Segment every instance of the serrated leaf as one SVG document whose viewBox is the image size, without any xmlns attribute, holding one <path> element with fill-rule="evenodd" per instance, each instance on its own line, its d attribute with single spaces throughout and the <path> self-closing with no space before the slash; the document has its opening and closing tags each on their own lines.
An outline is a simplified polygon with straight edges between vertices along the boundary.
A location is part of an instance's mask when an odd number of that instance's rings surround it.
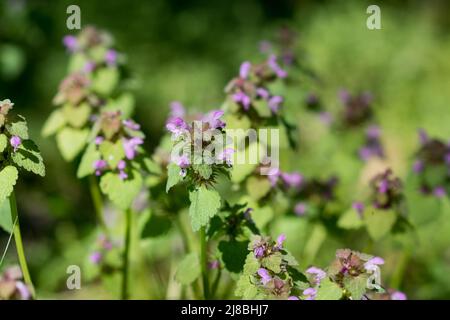
<svg viewBox="0 0 450 320">
<path fill-rule="evenodd" d="M 0 227 L 4 230 L 9 233 L 12 232 L 13 223 L 11 217 L 10 205 L 8 199 L 4 199 L 6 200 L 0 203 Z"/>
<path fill-rule="evenodd" d="M 18 171 L 16 167 L 10 165 L 5 167 L 0 171 L 0 204 L 2 204 L 12 192 L 18 178 Z"/>
<path fill-rule="evenodd" d="M 380 240 L 382 238 L 389 233 L 395 223 L 397 219 L 397 214 L 392 210 L 380 210 L 373 208 L 369 208 L 364 211 L 364 221 L 368 232 L 371 238 L 376 241 Z"/>
<path fill-rule="evenodd" d="M 272 271 L 275 273 L 279 273 L 281 272 L 282 254 L 279 252 L 275 252 L 277 253 L 274 253 L 269 256 L 262 259 L 262 263 L 263 267 Z"/>
<path fill-rule="evenodd" d="M 8 140 L 6 136 L 7 135 L 1 134 L 0 135 L 0 153 L 4 151 L 6 148 L 8 144 Z"/>
<path fill-rule="evenodd" d="M 229 272 L 234 273 L 241 273 L 245 264 L 248 251 L 248 241 L 243 241 L 231 240 L 229 241 L 221 241 L 218 246 L 218 249 L 221 253 L 221 258 L 223 262 L 225 267 Z"/>
<path fill-rule="evenodd" d="M 85 146 L 87 142 L 87 138 L 89 134 L 89 130 L 85 129 L 81 130 L 67 127 L 57 133 L 56 138 L 57 144 L 60 151 L 63 157 L 67 161 L 71 161 L 82 151 Z"/>
<path fill-rule="evenodd" d="M 149 214 L 149 216 L 143 227 L 141 234 L 141 238 L 145 239 L 146 238 L 155 238 L 167 234 L 171 228 L 172 224 L 171 220 L 168 216 L 162 215 L 158 215 L 153 212 Z"/>
<path fill-rule="evenodd" d="M 235 295 L 239 297 L 241 297 L 245 300 L 248 300 L 253 299 L 257 296 L 258 292 L 258 291 L 257 287 L 253 284 L 252 284 L 250 276 L 246 275 L 241 275 L 236 285 Z"/>
<path fill-rule="evenodd" d="M 194 165 L 193 167 L 194 169 L 203 179 L 208 180 L 211 176 L 212 173 L 212 169 L 210 165 L 206 164 L 200 164 L 198 165 Z"/>
<path fill-rule="evenodd" d="M 353 208 L 348 209 L 345 213 L 341 215 L 337 223 L 338 227 L 342 228 L 343 229 L 358 229 L 364 225 L 364 221 L 363 220 Z"/>
<path fill-rule="evenodd" d="M 253 200 L 257 201 L 267 195 L 271 188 L 271 184 L 269 180 L 265 177 L 262 178 L 258 177 L 253 177 L 253 176 L 249 178 L 248 177 L 246 185 L 247 191 L 249 195 Z"/>
<path fill-rule="evenodd" d="M 97 149 L 96 145 L 94 143 L 90 143 L 92 144 L 89 144 L 81 159 L 79 166 L 78 165 L 77 176 L 78 178 L 82 178 L 94 173 L 95 169 L 93 165 L 96 160 L 100 159 L 100 153 Z"/>
<path fill-rule="evenodd" d="M 252 102 L 252 104 L 254 108 L 257 112 L 259 116 L 264 118 L 268 118 L 272 116 L 272 113 L 268 105 L 268 102 L 265 100 L 263 99 L 259 99 L 261 100 L 256 100 Z"/>
<path fill-rule="evenodd" d="M 121 140 L 119 140 L 114 143 L 113 143 L 109 141 L 104 141 L 100 146 L 99 150 L 104 160 L 106 160 L 110 167 L 112 168 L 116 168 L 118 164 L 125 156 L 123 145 Z"/>
<path fill-rule="evenodd" d="M 71 104 L 67 103 L 62 107 L 62 111 L 65 121 L 71 125 L 72 127 L 79 128 L 83 127 L 88 121 L 91 114 L 91 107 L 86 103 L 82 103 L 79 105 L 75 106 Z"/>
<path fill-rule="evenodd" d="M 327 278 L 326 278 L 322 280 L 317 292 L 315 300 L 339 300 L 342 296 L 343 292 L 341 288 L 336 284 Z"/>
<path fill-rule="evenodd" d="M 197 253 L 190 253 L 184 257 L 182 261 L 180 262 L 175 275 L 175 279 L 182 285 L 188 285 L 195 281 L 199 277 L 201 273 L 200 266 L 200 262 Z"/>
<path fill-rule="evenodd" d="M 8 124 L 6 127 L 11 136 L 18 136 L 23 140 L 25 140 L 29 138 L 28 133 L 28 129 L 26 121 L 21 117 L 22 120 Z"/>
<path fill-rule="evenodd" d="M 123 180 L 115 173 L 109 172 L 102 176 L 100 182 L 100 187 L 103 193 L 107 195 L 110 200 L 120 209 L 125 210 L 131 207 L 134 200 L 139 193 L 142 187 L 143 181 L 141 176 L 139 172 L 135 170 L 132 170 L 127 179 Z"/>
<path fill-rule="evenodd" d="M 93 90 L 100 94 L 105 95 L 105 96 L 110 95 L 117 85 L 119 78 L 119 73 L 117 69 L 109 67 L 107 68 L 103 68 L 98 70 L 94 77 L 92 85 Z"/>
<path fill-rule="evenodd" d="M 166 192 L 168 192 L 171 188 L 177 184 L 182 180 L 182 176 L 180 174 L 180 168 L 174 163 L 169 163 L 169 165 L 167 167 L 168 173 L 168 177 L 166 185 Z"/>
<path fill-rule="evenodd" d="M 57 109 L 52 112 L 46 121 L 42 129 L 42 133 L 41 133 L 43 137 L 48 137 L 54 134 L 66 124 L 66 120 L 61 110 Z"/>
<path fill-rule="evenodd" d="M 41 176 L 45 176 L 45 166 L 41 155 L 38 147 L 33 141 L 29 140 L 24 140 L 18 148 L 16 152 L 13 152 L 11 157 L 15 164 L 20 167 L 26 170 L 34 173 Z"/>
<path fill-rule="evenodd" d="M 253 252 L 249 252 L 251 253 L 248 253 L 246 258 L 243 273 L 245 275 L 255 275 L 258 270 L 260 266 L 260 264 L 256 257 L 255 257 Z"/>
<path fill-rule="evenodd" d="M 191 224 L 194 231 L 198 231 L 202 226 L 206 226 L 212 217 L 216 215 L 221 205 L 221 201 L 219 193 L 215 190 L 211 189 L 208 189 L 204 186 L 202 186 L 197 189 L 189 193 L 189 198 L 191 203 L 189 209 L 189 214 L 191 218 Z"/>
<path fill-rule="evenodd" d="M 133 95 L 129 93 L 124 93 L 116 99 L 109 101 L 106 106 L 105 104 L 104 110 L 115 111 L 120 110 L 121 114 L 124 119 L 131 117 L 133 113 L 135 104 L 135 99 Z"/>
<path fill-rule="evenodd" d="M 366 291 L 368 277 L 364 274 L 361 274 L 356 277 L 346 277 L 344 280 L 344 284 L 345 288 L 349 291 L 353 300 L 361 300 Z"/>
</svg>

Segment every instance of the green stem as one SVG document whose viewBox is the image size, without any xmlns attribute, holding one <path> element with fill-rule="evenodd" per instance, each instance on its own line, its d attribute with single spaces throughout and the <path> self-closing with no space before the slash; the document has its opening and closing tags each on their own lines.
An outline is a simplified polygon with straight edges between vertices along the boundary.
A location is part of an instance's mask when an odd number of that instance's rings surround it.
<svg viewBox="0 0 450 320">
<path fill-rule="evenodd" d="M 212 285 L 211 294 L 212 297 L 214 298 L 216 295 L 217 291 L 220 281 L 222 270 L 220 266 L 219 267 L 217 271 L 217 275 Z"/>
<path fill-rule="evenodd" d="M 16 248 L 17 253 L 24 280 L 30 289 L 33 298 L 35 298 L 35 292 L 34 288 L 28 268 L 21 236 L 19 220 L 17 207 L 15 195 L 14 190 L 9 197 L 12 221 L 14 225 L 13 232 L 15 240 Z"/>
<path fill-rule="evenodd" d="M 124 248 L 123 258 L 122 275 L 122 284 L 121 297 L 123 300 L 127 300 L 129 296 L 128 288 L 129 286 L 129 260 L 131 237 L 132 212 L 131 209 L 126 210 L 125 233 L 124 243 L 125 247 Z"/>
<path fill-rule="evenodd" d="M 108 234 L 108 230 L 104 219 L 103 212 L 103 203 L 101 194 L 96 180 L 94 176 L 90 175 L 92 176 L 89 176 L 89 183 L 91 195 L 94 206 L 98 221 L 100 225 L 106 234 Z"/>
<path fill-rule="evenodd" d="M 207 247 L 206 232 L 205 227 L 201 227 L 200 232 L 200 257 L 203 285 L 204 294 L 204 298 L 205 300 L 209 299 L 210 295 L 209 290 L 208 266 L 207 251 Z"/>
</svg>

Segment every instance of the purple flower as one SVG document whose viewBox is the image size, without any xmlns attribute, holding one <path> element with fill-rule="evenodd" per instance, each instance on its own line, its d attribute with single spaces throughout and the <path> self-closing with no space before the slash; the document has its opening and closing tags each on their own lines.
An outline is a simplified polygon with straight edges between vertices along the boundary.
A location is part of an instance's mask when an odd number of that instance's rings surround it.
<svg viewBox="0 0 450 320">
<path fill-rule="evenodd" d="M 117 55 L 118 57 L 117 51 L 113 49 L 109 49 L 106 53 L 105 56 L 105 61 L 108 66 L 115 66 L 117 62 Z"/>
<path fill-rule="evenodd" d="M 118 171 L 119 169 L 119 175 L 120 179 L 124 180 L 128 178 L 128 175 L 125 173 L 126 163 L 124 160 L 120 160 L 117 166 Z"/>
<path fill-rule="evenodd" d="M 418 130 L 419 140 L 422 145 L 426 144 L 429 140 L 429 138 L 427 134 L 424 129 L 420 129 Z"/>
<path fill-rule="evenodd" d="M 78 44 L 77 39 L 75 36 L 71 35 L 66 35 L 65 37 L 64 35 L 63 42 L 64 46 L 66 47 L 69 52 L 74 52 L 77 50 Z"/>
<path fill-rule="evenodd" d="M 96 145 L 100 145 L 104 140 L 104 137 L 101 136 L 97 136 L 95 139 L 95 143 Z"/>
<path fill-rule="evenodd" d="M 256 246 L 254 249 L 254 254 L 256 258 L 262 258 L 265 254 L 265 247 L 263 246 Z"/>
<path fill-rule="evenodd" d="M 392 293 L 390 297 L 391 297 L 391 300 L 407 300 L 407 297 L 405 293 L 398 291 L 396 291 Z"/>
<path fill-rule="evenodd" d="M 291 188 L 297 188 L 302 184 L 303 180 L 303 176 L 300 174 L 296 172 L 292 172 L 294 173 L 281 173 L 281 177 L 286 185 Z"/>
<path fill-rule="evenodd" d="M 261 277 L 261 281 L 263 285 L 265 285 L 269 282 L 270 282 L 272 278 L 271 277 L 269 273 L 266 269 L 262 268 L 260 268 L 257 273 Z"/>
<path fill-rule="evenodd" d="M 211 269 L 218 269 L 220 265 L 219 261 L 218 260 L 214 260 L 210 262 L 209 261 L 208 268 Z"/>
<path fill-rule="evenodd" d="M 181 155 L 176 161 L 176 163 L 180 168 L 184 169 L 190 166 L 190 160 L 188 156 L 186 155 Z"/>
<path fill-rule="evenodd" d="M 281 106 L 280 106 L 283 102 L 283 97 L 279 96 L 274 96 L 269 99 L 268 104 L 269 107 L 273 113 L 277 113 L 279 110 Z"/>
<path fill-rule="evenodd" d="M 325 125 L 330 125 L 333 120 L 333 119 L 332 115 L 328 112 L 324 112 L 326 111 L 319 113 L 319 120 Z"/>
<path fill-rule="evenodd" d="M 123 120 L 123 122 L 124 126 L 132 130 L 138 130 L 140 129 L 140 125 L 135 122 L 131 119 L 125 119 L 127 120 Z"/>
<path fill-rule="evenodd" d="M 271 51 L 272 47 L 272 43 L 266 40 L 261 40 L 259 44 L 259 51 L 262 53 L 269 53 Z"/>
<path fill-rule="evenodd" d="M 299 298 L 295 296 L 291 296 L 287 298 L 289 299 L 287 300 L 299 300 Z"/>
<path fill-rule="evenodd" d="M 363 203 L 361 202 L 353 202 L 352 207 L 360 216 L 363 214 L 365 207 Z"/>
<path fill-rule="evenodd" d="M 20 137 L 16 136 L 12 136 L 10 140 L 10 143 L 13 148 L 14 152 L 17 152 L 18 147 L 22 144 L 22 141 Z"/>
<path fill-rule="evenodd" d="M 445 157 L 445 161 L 447 165 L 450 165 L 450 152 L 446 154 Z"/>
<path fill-rule="evenodd" d="M 383 193 L 383 194 L 387 192 L 389 188 L 389 181 L 386 179 L 384 179 L 380 181 L 380 183 L 378 187 L 378 191 L 379 193 Z"/>
<path fill-rule="evenodd" d="M 231 148 L 225 148 L 217 157 L 219 161 L 225 161 L 228 165 L 232 165 L 233 161 L 233 159 L 232 157 L 235 152 L 235 149 Z"/>
<path fill-rule="evenodd" d="M 444 187 L 440 186 L 436 187 L 433 191 L 434 196 L 438 198 L 442 198 L 446 196 L 446 191 Z"/>
<path fill-rule="evenodd" d="M 203 121 L 207 122 L 209 125 L 209 127 L 215 129 L 220 128 L 224 128 L 226 123 L 219 119 L 223 116 L 224 112 L 225 111 L 219 110 L 214 110 L 210 112 L 203 117 Z"/>
<path fill-rule="evenodd" d="M 314 283 L 317 284 L 315 285 L 320 284 L 321 280 L 325 278 L 326 276 L 326 272 L 323 270 L 314 266 L 309 268 L 306 271 L 306 273 L 308 273 L 312 275 L 314 275 Z"/>
<path fill-rule="evenodd" d="M 97 252 L 93 252 L 90 256 L 89 259 L 91 263 L 95 264 L 99 264 L 102 258 L 102 254 L 100 252 L 96 251 Z"/>
<path fill-rule="evenodd" d="M 282 78 L 286 78 L 287 76 L 287 72 L 282 69 L 278 64 L 276 60 L 276 55 L 271 54 L 267 62 L 268 64 L 268 65 L 276 75 L 277 77 Z"/>
<path fill-rule="evenodd" d="M 282 249 L 284 241 L 286 240 L 286 238 L 285 234 L 280 234 L 277 239 L 276 243 L 276 247 L 279 249 Z"/>
<path fill-rule="evenodd" d="M 89 61 L 84 64 L 83 71 L 86 73 L 90 73 L 95 70 L 96 65 L 94 61 Z"/>
<path fill-rule="evenodd" d="M 342 88 L 339 92 L 339 97 L 341 101 L 341 102 L 345 104 L 349 102 L 351 98 L 350 94 L 347 90 L 343 89 Z"/>
<path fill-rule="evenodd" d="M 181 118 L 179 117 L 172 117 L 174 118 L 170 118 L 166 124 L 166 129 L 171 132 L 174 136 L 175 138 L 181 135 L 186 132 L 189 128 L 188 124 Z"/>
<path fill-rule="evenodd" d="M 303 291 L 303 295 L 305 296 L 305 300 L 315 300 L 316 295 L 317 293 L 316 289 L 312 288 L 308 288 Z"/>
<path fill-rule="evenodd" d="M 107 162 L 104 160 L 97 160 L 93 162 L 93 167 L 95 170 L 95 174 L 96 176 L 100 176 L 103 170 L 106 169 L 107 165 Z"/>
<path fill-rule="evenodd" d="M 239 103 L 243 106 L 246 111 L 249 109 L 251 102 L 251 101 L 250 97 L 245 94 L 244 92 L 240 91 L 232 95 L 232 97 L 234 102 Z"/>
<path fill-rule="evenodd" d="M 15 286 L 22 300 L 27 300 L 31 299 L 31 293 L 29 289 L 26 284 L 25 284 L 21 281 L 17 281 L 15 284 Z"/>
<path fill-rule="evenodd" d="M 299 216 L 303 216 L 305 214 L 306 210 L 306 204 L 301 202 L 300 202 L 295 205 L 294 210 L 295 214 Z"/>
<path fill-rule="evenodd" d="M 137 148 L 138 146 L 143 144 L 143 139 L 139 137 L 134 137 L 130 139 L 123 139 L 122 143 L 125 153 L 126 159 L 131 160 L 135 158 L 137 152 Z"/>
<path fill-rule="evenodd" d="M 257 96 L 262 98 L 264 99 L 268 99 L 270 94 L 268 90 L 264 88 L 257 88 L 256 90 Z"/>
<path fill-rule="evenodd" d="M 240 78 L 245 79 L 247 79 L 250 73 L 251 67 L 251 66 L 250 62 L 246 61 L 247 62 L 243 62 L 240 67 Z"/>
<path fill-rule="evenodd" d="M 273 188 L 274 187 L 275 187 L 281 174 L 280 170 L 277 168 L 272 168 L 270 169 L 269 170 L 268 175 L 267 175 L 270 182 Z"/>
<path fill-rule="evenodd" d="M 172 117 L 179 118 L 183 118 L 185 115 L 185 110 L 182 104 L 178 101 L 174 101 L 170 103 L 171 114 Z"/>
<path fill-rule="evenodd" d="M 369 139 L 378 139 L 380 137 L 381 131 L 379 127 L 375 125 L 370 125 L 366 131 L 366 134 Z"/>
<path fill-rule="evenodd" d="M 424 165 L 423 161 L 419 160 L 416 160 L 413 165 L 413 170 L 415 173 L 419 173 L 423 171 L 424 167 Z"/>
<path fill-rule="evenodd" d="M 364 268 L 368 271 L 373 271 L 377 270 L 379 265 L 383 265 L 385 260 L 380 257 L 374 257 L 369 260 L 364 264 Z"/>
</svg>

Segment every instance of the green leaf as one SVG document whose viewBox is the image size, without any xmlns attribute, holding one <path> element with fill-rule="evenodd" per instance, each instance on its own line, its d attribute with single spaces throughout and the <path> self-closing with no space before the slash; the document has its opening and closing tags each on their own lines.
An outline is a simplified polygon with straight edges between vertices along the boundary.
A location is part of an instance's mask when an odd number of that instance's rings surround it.
<svg viewBox="0 0 450 320">
<path fill-rule="evenodd" d="M 87 138 L 89 134 L 89 130 L 85 129 L 81 130 L 67 127 L 57 133 L 56 138 L 58 147 L 63 157 L 67 161 L 71 161 L 82 151 L 85 146 L 87 142 Z"/>
<path fill-rule="evenodd" d="M 366 291 L 367 281 L 368 278 L 366 274 L 361 274 L 356 277 L 352 277 L 350 276 L 345 278 L 344 280 L 344 284 L 345 288 L 349 291 L 353 300 L 361 300 Z"/>
<path fill-rule="evenodd" d="M 197 189 L 189 193 L 190 203 L 189 214 L 191 218 L 191 224 L 194 231 L 198 231 L 202 226 L 206 226 L 212 217 L 216 215 L 221 205 L 221 201 L 219 193 L 215 190 L 211 189 L 208 189 L 204 186 L 202 186 Z"/>
<path fill-rule="evenodd" d="M 212 169 L 210 165 L 206 164 L 201 164 L 197 165 L 194 165 L 193 168 L 203 179 L 207 180 L 210 178 L 212 173 Z"/>
<path fill-rule="evenodd" d="M 255 163 L 250 163 L 248 160 L 250 159 L 250 155 L 258 155 L 259 151 L 257 143 L 253 143 L 244 150 L 237 150 L 234 156 L 236 160 L 233 166 L 231 173 L 231 181 L 234 183 L 240 183 L 249 175 L 255 170 L 258 165 L 258 161 L 255 161 Z M 236 162 L 240 159 L 246 159 L 245 163 L 240 164 Z"/>
<path fill-rule="evenodd" d="M 61 110 L 57 109 L 52 112 L 46 121 L 42 129 L 42 133 L 41 133 L 43 137 L 48 137 L 54 134 L 66 124 L 66 120 Z"/>
<path fill-rule="evenodd" d="M 108 197 L 119 209 L 126 210 L 130 208 L 134 200 L 139 193 L 141 189 L 143 181 L 141 176 L 139 172 L 135 170 L 132 170 L 127 179 L 123 180 L 117 174 L 110 172 L 106 173 L 100 180 L 100 187 L 103 193 L 107 195 Z"/>
<path fill-rule="evenodd" d="M 103 68 L 98 70 L 93 80 L 92 86 L 93 90 L 100 94 L 105 95 L 105 96 L 110 95 L 117 85 L 119 78 L 119 73 L 117 69 L 109 67 L 107 68 Z"/>
<path fill-rule="evenodd" d="M 91 107 L 87 103 L 83 103 L 77 106 L 73 106 L 72 104 L 67 103 L 62 107 L 62 111 L 65 121 L 75 128 L 80 128 L 84 126 L 88 121 L 91 114 Z"/>
<path fill-rule="evenodd" d="M 169 165 L 167 167 L 168 173 L 168 177 L 166 185 L 166 192 L 168 192 L 173 186 L 177 184 L 183 179 L 181 175 L 180 174 L 180 168 L 174 163 L 169 163 Z"/>
<path fill-rule="evenodd" d="M 111 168 L 116 168 L 118 164 L 125 156 L 123 145 L 121 140 L 119 140 L 114 143 L 113 143 L 109 141 L 104 141 L 100 146 L 99 150 L 102 156 L 107 162 Z"/>
<path fill-rule="evenodd" d="M 120 110 L 123 118 L 129 118 L 133 114 L 135 103 L 135 99 L 133 95 L 129 93 L 124 93 L 116 99 L 114 100 L 109 101 L 107 105 L 104 108 L 104 110 L 115 111 Z"/>
<path fill-rule="evenodd" d="M 7 135 L 1 134 L 0 135 L 0 153 L 4 151 L 6 148 L 8 144 L 8 140 L 6 136 Z"/>
<path fill-rule="evenodd" d="M 342 296 L 342 289 L 336 284 L 329 279 L 325 277 L 321 282 L 320 286 L 317 291 L 317 294 L 315 300 L 339 300 Z"/>
<path fill-rule="evenodd" d="M 225 267 L 229 272 L 234 273 L 239 273 L 243 270 L 248 252 L 248 247 L 249 241 L 241 241 L 231 240 L 229 241 L 221 241 L 218 246 L 218 249 L 221 253 L 221 258 L 223 262 Z"/>
<path fill-rule="evenodd" d="M 10 165 L 5 167 L 0 171 L 0 204 L 2 204 L 12 192 L 18 178 L 18 171 L 16 167 Z"/>
<path fill-rule="evenodd" d="M 69 73 L 71 73 L 77 71 L 81 71 L 84 67 L 88 61 L 84 53 L 76 53 L 72 55 L 70 60 L 68 69 Z"/>
<path fill-rule="evenodd" d="M 253 252 L 249 252 L 251 253 L 248 253 L 246 258 L 243 273 L 245 275 L 252 275 L 256 274 L 259 268 L 260 268 L 260 264 L 257 258 L 255 257 Z"/>
<path fill-rule="evenodd" d="M 256 100 L 252 102 L 252 104 L 255 109 L 260 117 L 267 118 L 271 117 L 272 115 L 272 113 L 268 105 L 268 103 L 266 100 L 262 99 L 258 100 Z"/>
<path fill-rule="evenodd" d="M 258 294 L 258 290 L 256 286 L 251 282 L 251 277 L 247 275 L 243 274 L 245 275 L 241 275 L 241 276 L 236 284 L 236 288 L 235 293 L 236 296 L 241 297 L 245 300 L 250 300 L 255 298 Z"/>
<path fill-rule="evenodd" d="M 81 179 L 82 178 L 94 173 L 95 169 L 93 165 L 95 161 L 100 159 L 100 153 L 97 149 L 96 144 L 92 143 L 88 145 L 88 146 L 82 157 L 81 161 L 78 167 L 77 173 L 77 177 Z"/>
<path fill-rule="evenodd" d="M 175 279 L 182 285 L 188 285 L 195 281 L 199 277 L 201 273 L 200 266 L 200 262 L 197 253 L 191 253 L 186 255 L 183 259 L 179 264 L 175 275 Z"/>
<path fill-rule="evenodd" d="M 342 228 L 343 229 L 358 229 L 365 224 L 364 223 L 363 218 L 358 215 L 357 211 L 352 208 L 348 209 L 345 213 L 341 215 L 337 223 L 338 227 Z"/>
<path fill-rule="evenodd" d="M 8 233 L 12 232 L 13 227 L 13 223 L 11 217 L 10 205 L 8 199 L 6 199 L 6 200 L 0 203 L 0 228 L 4 229 Z"/>
<path fill-rule="evenodd" d="M 18 147 L 17 151 L 12 153 L 12 159 L 16 165 L 26 170 L 34 173 L 41 176 L 45 176 L 45 166 L 41 155 L 39 149 L 35 143 L 31 140 L 24 140 L 20 146 Z"/>
<path fill-rule="evenodd" d="M 29 138 L 28 133 L 28 129 L 27 124 L 23 117 L 18 116 L 22 119 L 22 120 L 15 122 L 12 123 L 6 126 L 7 129 L 11 136 L 18 136 L 23 140 L 25 140 Z"/>
<path fill-rule="evenodd" d="M 172 222 L 170 218 L 166 216 L 154 214 L 153 211 L 149 216 L 143 227 L 141 235 L 142 238 L 155 238 L 167 234 L 171 228 Z"/>
<path fill-rule="evenodd" d="M 279 273 L 281 272 L 282 254 L 279 252 L 275 252 L 269 256 L 262 259 L 262 263 L 263 267 L 272 271 L 275 273 Z"/>
<path fill-rule="evenodd" d="M 260 178 L 252 176 L 252 177 L 248 178 L 246 185 L 247 191 L 250 197 L 256 201 L 262 198 L 267 195 L 271 188 L 271 184 L 270 182 L 266 177 Z"/>
<path fill-rule="evenodd" d="M 372 207 L 365 210 L 364 215 L 364 221 L 367 229 L 370 236 L 373 240 L 378 241 L 390 232 L 394 224 L 397 219 L 397 214 L 392 210 L 379 210 Z"/>
</svg>

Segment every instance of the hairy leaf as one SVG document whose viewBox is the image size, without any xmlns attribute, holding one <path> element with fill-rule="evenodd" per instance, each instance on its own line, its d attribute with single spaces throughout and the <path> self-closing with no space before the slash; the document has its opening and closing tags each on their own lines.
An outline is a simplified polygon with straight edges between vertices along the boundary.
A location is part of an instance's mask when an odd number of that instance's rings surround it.
<svg viewBox="0 0 450 320">
<path fill-rule="evenodd" d="M 0 204 L 4 202 L 9 196 L 13 190 L 15 185 L 18 178 L 18 171 L 16 167 L 10 165 L 5 167 L 0 171 Z"/>
<path fill-rule="evenodd" d="M 191 218 L 191 224 L 194 231 L 198 231 L 202 226 L 206 226 L 212 217 L 217 214 L 221 204 L 220 196 L 216 190 L 210 189 L 202 186 L 197 189 L 189 193 L 190 203 L 189 214 Z"/>
<path fill-rule="evenodd" d="M 18 147 L 17 151 L 12 154 L 12 159 L 16 165 L 26 170 L 34 173 L 41 176 L 45 176 L 45 166 L 41 155 L 38 147 L 33 141 L 29 140 L 24 140 L 20 146 Z"/>
<path fill-rule="evenodd" d="M 67 127 L 57 133 L 56 138 L 58 147 L 63 157 L 66 161 L 70 161 L 74 159 L 83 149 L 87 142 L 87 138 L 89 134 L 89 130 L 85 129 L 81 130 Z"/>
<path fill-rule="evenodd" d="M 100 159 L 100 153 L 97 149 L 96 145 L 94 143 L 90 143 L 83 155 L 77 171 L 77 176 L 78 178 L 82 178 L 94 173 L 95 172 L 94 163 L 96 160 Z"/>
<path fill-rule="evenodd" d="M 117 174 L 110 172 L 106 173 L 100 180 L 100 186 L 103 193 L 107 195 L 110 200 L 119 208 L 125 210 L 129 208 L 141 189 L 143 181 L 139 171 L 133 170 L 127 179 L 123 180 Z"/>
<path fill-rule="evenodd" d="M 48 137 L 54 134 L 59 130 L 66 124 L 66 120 L 61 110 L 57 109 L 52 112 L 46 121 L 42 129 L 42 136 L 44 137 Z"/>
<path fill-rule="evenodd" d="M 167 167 L 168 173 L 168 177 L 166 185 L 166 192 L 168 192 L 171 188 L 177 184 L 182 180 L 182 178 L 180 174 L 180 168 L 174 163 L 169 163 L 169 165 Z"/>
</svg>

